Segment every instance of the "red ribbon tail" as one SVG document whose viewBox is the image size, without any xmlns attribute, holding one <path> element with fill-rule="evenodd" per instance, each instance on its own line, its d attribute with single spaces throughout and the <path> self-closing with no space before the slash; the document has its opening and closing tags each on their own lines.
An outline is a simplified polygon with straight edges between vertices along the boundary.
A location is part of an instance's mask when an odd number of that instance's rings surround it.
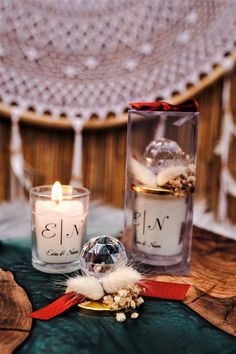
<svg viewBox="0 0 236 354">
<path fill-rule="evenodd" d="M 42 308 L 27 315 L 29 317 L 42 320 L 48 320 L 62 313 L 74 305 L 78 304 L 83 301 L 84 297 L 75 293 L 71 291 L 65 294 L 50 304 Z"/>
<path fill-rule="evenodd" d="M 173 283 L 156 281 L 152 280 L 141 280 L 139 284 L 139 285 L 143 290 L 143 296 L 158 298 L 168 299 L 175 300 L 184 300 L 185 296 L 187 292 L 191 285 L 187 284 Z"/>
</svg>

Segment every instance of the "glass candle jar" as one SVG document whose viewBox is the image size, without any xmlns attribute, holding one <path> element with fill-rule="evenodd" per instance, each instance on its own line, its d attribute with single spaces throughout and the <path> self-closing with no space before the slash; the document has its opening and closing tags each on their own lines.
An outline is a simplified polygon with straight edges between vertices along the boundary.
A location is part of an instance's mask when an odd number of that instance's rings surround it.
<svg viewBox="0 0 236 354">
<path fill-rule="evenodd" d="M 68 273 L 79 269 L 79 256 L 86 230 L 86 224 L 89 202 L 89 191 L 85 188 L 76 188 L 69 186 L 61 186 L 59 182 L 56 182 L 53 187 L 49 185 L 32 188 L 30 193 L 32 217 L 32 263 L 33 267 L 41 271 L 49 273 Z"/>
<path fill-rule="evenodd" d="M 132 108 L 129 112 L 127 147 L 126 184 L 125 209 L 125 236 L 124 241 L 129 252 L 138 262 L 155 268 L 156 272 L 162 273 L 188 275 L 189 271 L 191 252 L 193 197 L 195 186 L 197 131 L 198 112 L 178 111 L 155 111 L 146 109 L 138 110 Z"/>
<path fill-rule="evenodd" d="M 155 189 L 143 188 L 143 186 L 137 186 L 133 188 L 135 189 L 134 204 L 135 212 L 133 216 L 133 226 L 135 234 L 135 243 L 136 249 L 140 254 L 142 263 L 153 265 L 170 266 L 180 263 L 182 261 L 184 244 L 188 238 L 183 235 L 192 231 L 187 228 L 189 224 L 186 219 L 192 220 L 192 195 L 187 193 L 180 196 L 174 196 L 166 190 L 160 188 Z"/>
</svg>

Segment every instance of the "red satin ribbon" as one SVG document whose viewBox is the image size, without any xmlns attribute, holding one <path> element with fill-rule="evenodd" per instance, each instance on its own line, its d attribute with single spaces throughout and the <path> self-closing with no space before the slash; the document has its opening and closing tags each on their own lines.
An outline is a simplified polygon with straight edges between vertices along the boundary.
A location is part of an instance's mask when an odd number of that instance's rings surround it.
<svg viewBox="0 0 236 354">
<path fill-rule="evenodd" d="M 178 105 L 172 105 L 166 102 L 159 101 L 155 102 L 133 102 L 129 103 L 130 108 L 135 110 L 142 111 L 169 111 L 190 112 L 196 112 L 199 110 L 199 106 L 196 100 L 194 99 L 190 99 Z"/>
<path fill-rule="evenodd" d="M 71 291 L 63 295 L 50 304 L 36 311 L 35 311 L 28 315 L 28 317 L 34 318 L 42 320 L 48 320 L 64 312 L 68 309 L 74 305 L 78 304 L 84 300 L 84 296 L 77 294 L 76 293 Z"/>
<path fill-rule="evenodd" d="M 163 282 L 151 280 L 142 280 L 139 284 L 139 286 L 143 289 L 143 293 L 142 296 L 152 297 L 159 298 L 174 300 L 184 300 L 186 294 L 190 286 L 189 284 L 183 284 L 175 283 Z"/>
<path fill-rule="evenodd" d="M 150 280 L 143 280 L 139 282 L 139 286 L 143 289 L 142 297 L 143 296 L 175 300 L 183 300 L 190 286 L 191 285 L 186 284 L 170 283 L 166 282 L 162 282 Z M 60 297 L 56 300 L 50 304 L 28 315 L 28 317 L 43 320 L 48 320 L 62 313 L 67 310 L 71 307 L 80 303 L 84 300 L 84 296 L 77 294 L 74 292 L 68 292 Z"/>
</svg>

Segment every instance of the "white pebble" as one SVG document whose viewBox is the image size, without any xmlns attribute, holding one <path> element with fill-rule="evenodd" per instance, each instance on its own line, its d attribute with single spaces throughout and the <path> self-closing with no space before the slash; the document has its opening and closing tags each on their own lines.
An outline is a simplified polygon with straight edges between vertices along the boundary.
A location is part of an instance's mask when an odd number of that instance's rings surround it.
<svg viewBox="0 0 236 354">
<path fill-rule="evenodd" d="M 131 315 L 131 318 L 134 319 L 138 318 L 139 317 L 139 313 L 135 312 L 134 311 Z"/>
<path fill-rule="evenodd" d="M 126 319 L 126 315 L 124 313 L 120 312 L 116 314 L 116 320 L 119 322 L 124 322 Z"/>
</svg>

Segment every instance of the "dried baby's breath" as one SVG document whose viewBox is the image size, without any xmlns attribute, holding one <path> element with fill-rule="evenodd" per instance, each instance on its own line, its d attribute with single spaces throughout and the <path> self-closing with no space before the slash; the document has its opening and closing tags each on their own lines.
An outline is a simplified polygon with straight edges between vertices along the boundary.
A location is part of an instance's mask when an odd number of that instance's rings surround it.
<svg viewBox="0 0 236 354">
<path fill-rule="evenodd" d="M 193 165 L 189 165 L 187 169 L 186 168 L 186 173 L 184 173 L 177 177 L 170 179 L 165 185 L 165 187 L 173 191 L 176 196 L 181 196 L 183 192 L 189 190 L 193 190 L 195 186 L 195 169 L 191 166 Z"/>
<path fill-rule="evenodd" d="M 115 310 L 120 310 L 121 308 L 126 309 L 130 308 L 134 309 L 139 306 L 144 302 L 143 298 L 139 295 L 142 293 L 142 289 L 136 285 L 131 285 L 124 289 L 120 290 L 116 293 L 107 295 L 104 296 L 101 301 L 112 309 Z"/>
</svg>

